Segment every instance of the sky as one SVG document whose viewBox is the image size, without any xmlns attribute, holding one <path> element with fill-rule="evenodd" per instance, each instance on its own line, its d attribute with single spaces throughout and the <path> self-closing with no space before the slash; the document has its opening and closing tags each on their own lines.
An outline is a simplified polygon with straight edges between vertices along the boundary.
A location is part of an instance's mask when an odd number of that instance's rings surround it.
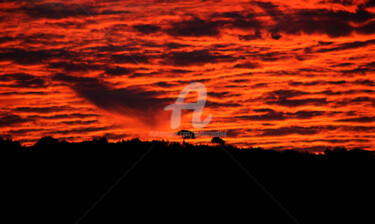
<svg viewBox="0 0 375 224">
<path fill-rule="evenodd" d="M 269 149 L 293 149 L 320 152 L 326 148 L 339 146 L 375 150 L 375 0 L 248 1 L 239 0 L 199 1 L 165 0 L 143 1 L 83 0 L 53 1 L 41 0 L 29 1 L 1 0 L 0 8 L 0 135 L 18 140 L 27 145 L 32 144 L 45 135 L 68 141 L 80 141 L 103 137 L 113 141 L 138 137 L 144 140 L 160 139 L 181 141 L 174 137 L 149 134 L 154 133 L 174 133 L 183 128 L 196 132 L 222 132 L 227 135 L 222 138 L 229 144 L 247 147 L 263 147 Z M 183 110 L 180 129 L 171 129 L 171 111 L 164 111 L 165 107 L 174 103 L 183 89 L 192 82 L 202 83 L 208 92 L 201 120 L 211 115 L 213 119 L 201 129 L 192 127 L 192 110 Z M 198 92 L 187 93 L 186 102 L 197 102 Z M 210 136 L 202 136 L 191 142 L 209 144 Z"/>
</svg>

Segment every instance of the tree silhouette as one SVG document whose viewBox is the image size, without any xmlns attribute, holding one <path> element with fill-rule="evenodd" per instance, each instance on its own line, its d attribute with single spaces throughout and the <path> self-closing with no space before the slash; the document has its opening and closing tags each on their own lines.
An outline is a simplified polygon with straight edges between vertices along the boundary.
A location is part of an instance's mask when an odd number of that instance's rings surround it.
<svg viewBox="0 0 375 224">
<path fill-rule="evenodd" d="M 37 142 L 35 144 L 36 147 L 41 147 L 57 145 L 60 143 L 59 140 L 54 138 L 50 136 L 46 136 L 44 137 L 43 137 Z"/>
<path fill-rule="evenodd" d="M 211 143 L 214 143 L 218 145 L 224 145 L 225 143 L 225 141 L 219 137 L 214 137 L 211 139 Z"/>
<path fill-rule="evenodd" d="M 108 144 L 108 142 L 107 138 L 103 137 L 97 139 L 93 139 L 93 143 L 94 142 L 98 144 Z"/>
<path fill-rule="evenodd" d="M 182 137 L 183 141 L 183 143 L 185 143 L 185 139 L 194 139 L 196 138 L 194 132 L 187 130 L 182 130 L 178 132 L 177 135 Z"/>
<path fill-rule="evenodd" d="M 3 139 L 1 136 L 0 138 L 0 146 L 1 150 L 10 150 L 8 151 L 14 150 L 18 150 L 22 148 L 22 147 L 19 141 L 14 141 L 11 139 Z"/>
</svg>

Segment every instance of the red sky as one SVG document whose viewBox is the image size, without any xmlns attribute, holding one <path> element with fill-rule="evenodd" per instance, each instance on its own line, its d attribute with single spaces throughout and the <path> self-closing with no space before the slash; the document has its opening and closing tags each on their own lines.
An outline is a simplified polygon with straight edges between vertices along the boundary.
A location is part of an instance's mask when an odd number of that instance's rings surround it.
<svg viewBox="0 0 375 224">
<path fill-rule="evenodd" d="M 374 150 L 375 110 L 375 2 L 366 0 L 360 1 L 339 0 L 283 1 L 236 1 L 232 0 L 214 1 L 113 1 L 109 0 L 95 1 L 80 0 L 66 1 L 22 1 L 6 0 L 0 2 L 0 134 L 30 144 L 41 137 L 47 135 L 71 141 L 81 141 L 103 136 L 114 141 L 136 137 L 150 140 L 149 131 L 177 131 L 169 129 L 171 112 L 162 110 L 166 106 L 173 103 L 183 88 L 191 82 L 201 82 L 207 87 L 207 100 L 202 121 L 207 115 L 212 114 L 212 121 L 201 130 L 195 130 L 191 124 L 191 111 L 183 111 L 182 128 L 197 131 L 220 131 L 227 132 L 226 142 L 238 145 L 279 149 L 290 148 L 320 151 L 329 146 L 359 147 Z M 199 138 L 195 142 L 208 143 L 210 138 Z M 194 102 L 197 96 L 191 93 L 189 101 Z"/>
</svg>

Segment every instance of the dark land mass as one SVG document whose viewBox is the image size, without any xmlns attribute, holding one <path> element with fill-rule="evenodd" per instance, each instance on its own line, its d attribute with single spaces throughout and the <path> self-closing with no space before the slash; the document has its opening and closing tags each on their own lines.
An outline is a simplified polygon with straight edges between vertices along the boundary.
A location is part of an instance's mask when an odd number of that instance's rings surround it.
<svg viewBox="0 0 375 224">
<path fill-rule="evenodd" d="M 0 138 L 1 182 L 2 223 L 141 223 L 145 222 L 168 223 L 194 222 L 221 223 L 341 223 L 374 223 L 375 169 L 375 153 L 359 149 L 349 150 L 342 148 L 327 149 L 324 154 L 319 155 L 290 150 L 284 151 L 264 150 L 260 148 L 241 149 L 228 145 L 195 145 L 160 141 L 144 142 L 135 139 L 111 144 L 105 139 L 76 143 L 61 142 L 50 137 L 44 137 L 32 147 L 24 147 L 17 142 Z"/>
</svg>

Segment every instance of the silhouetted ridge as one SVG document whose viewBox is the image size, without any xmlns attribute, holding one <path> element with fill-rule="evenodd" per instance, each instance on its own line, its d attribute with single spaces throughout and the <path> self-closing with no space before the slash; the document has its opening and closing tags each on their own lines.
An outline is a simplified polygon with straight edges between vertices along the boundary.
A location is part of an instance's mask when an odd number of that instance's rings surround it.
<svg viewBox="0 0 375 224">
<path fill-rule="evenodd" d="M 262 153 L 266 155 L 279 155 L 291 157 L 291 158 L 301 156 L 322 157 L 342 159 L 361 158 L 374 159 L 374 152 L 356 148 L 349 150 L 344 147 L 327 147 L 323 154 L 317 155 L 308 151 L 294 150 L 274 150 L 264 149 L 260 147 L 252 148 L 241 148 L 231 145 L 226 145 L 224 140 L 219 137 L 212 138 L 211 142 L 217 145 L 207 145 L 203 144 L 197 145 L 186 143 L 181 144 L 177 142 L 171 142 L 162 140 L 142 141 L 137 138 L 129 140 L 124 140 L 113 143 L 109 142 L 105 137 L 94 139 L 90 141 L 74 142 L 60 141 L 50 136 L 46 136 L 37 141 L 33 146 L 25 147 L 27 146 L 22 146 L 20 142 L 0 137 L 0 146 L 6 151 L 34 151 L 40 149 L 44 149 L 48 148 L 49 150 L 64 149 L 68 151 L 72 148 L 75 148 L 85 150 L 89 147 L 92 151 L 97 150 L 101 150 L 104 155 L 106 151 L 112 149 L 110 148 L 116 149 L 120 146 L 128 147 L 157 146 L 159 150 L 189 150 L 193 151 L 200 150 L 217 150 L 224 145 L 226 149 L 239 154 L 242 150 L 244 154 L 249 152 L 258 154 Z M 183 130 L 179 132 L 183 139 L 191 138 L 193 134 L 191 131 Z"/>
</svg>

